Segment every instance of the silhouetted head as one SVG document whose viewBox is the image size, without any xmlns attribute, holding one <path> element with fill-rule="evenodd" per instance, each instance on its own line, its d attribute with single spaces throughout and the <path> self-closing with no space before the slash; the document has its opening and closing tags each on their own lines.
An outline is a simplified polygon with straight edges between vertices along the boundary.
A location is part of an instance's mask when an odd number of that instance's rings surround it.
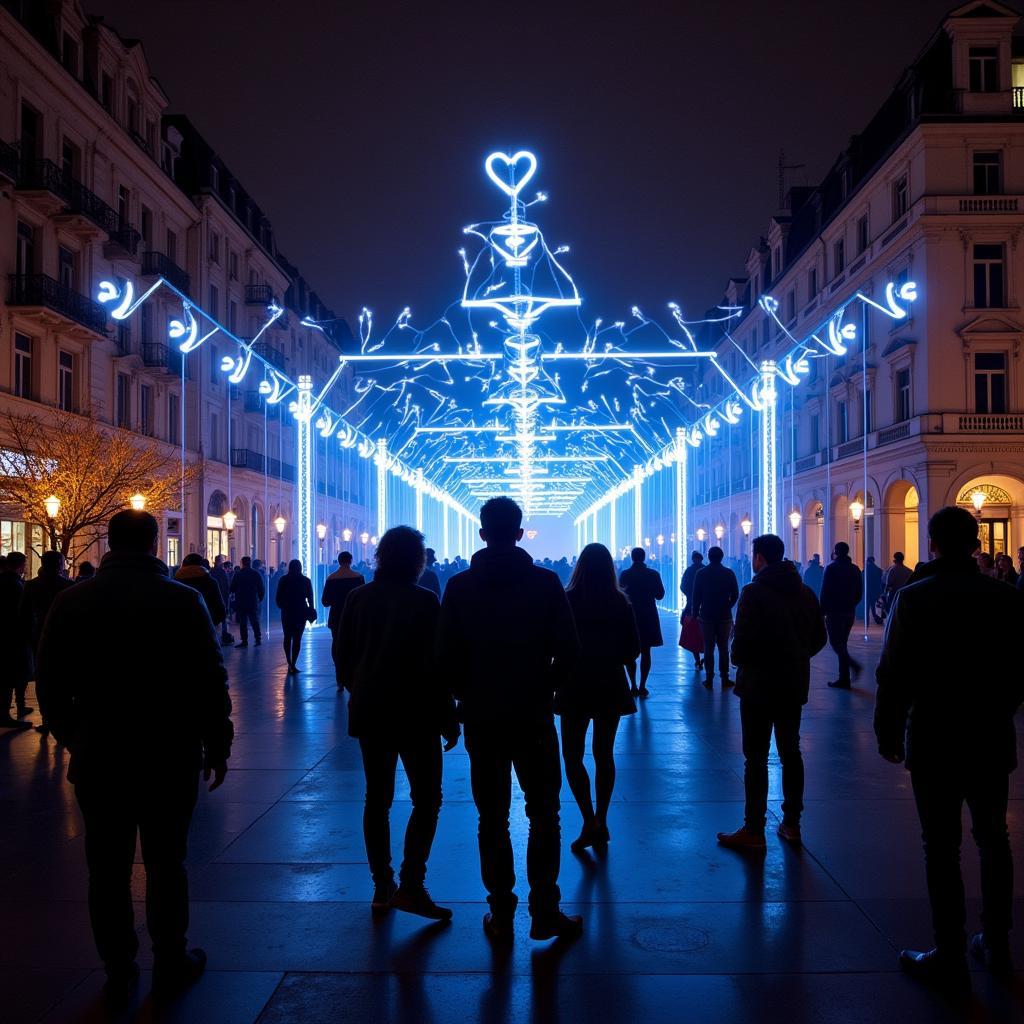
<svg viewBox="0 0 1024 1024">
<path fill-rule="evenodd" d="M 19 551 L 9 551 L 6 556 L 4 570 L 23 576 L 27 565 L 27 559 L 25 554 Z"/>
<path fill-rule="evenodd" d="M 40 562 L 41 571 L 49 575 L 58 575 L 64 570 L 64 555 L 59 551 L 51 550 L 45 552 L 41 555 Z"/>
<path fill-rule="evenodd" d="M 691 562 L 694 564 L 702 564 L 704 560 L 704 557 L 702 553 L 698 551 L 694 551 L 691 556 Z"/>
<path fill-rule="evenodd" d="M 436 563 L 436 554 L 434 549 L 428 547 L 425 549 L 426 565 L 428 568 Z"/>
<path fill-rule="evenodd" d="M 87 579 L 93 577 L 95 574 L 95 568 L 91 562 L 87 561 L 84 561 L 79 564 L 78 571 L 78 579 Z"/>
<path fill-rule="evenodd" d="M 248 556 L 242 556 L 240 563 L 243 568 L 247 568 L 251 567 L 251 558 Z"/>
<path fill-rule="evenodd" d="M 375 555 L 376 567 L 375 580 L 392 583 L 414 584 L 423 572 L 425 561 L 424 535 L 410 526 L 397 526 L 388 529 L 380 539 Z"/>
<path fill-rule="evenodd" d="M 977 549 L 979 532 L 977 519 L 965 509 L 954 506 L 946 506 L 935 512 L 929 520 L 928 528 L 931 550 L 939 556 L 949 558 L 967 558 Z"/>
<path fill-rule="evenodd" d="M 634 547 L 630 552 L 631 561 L 636 564 L 644 563 L 646 558 L 646 552 L 644 548 L 640 547 Z"/>
<path fill-rule="evenodd" d="M 599 543 L 590 543 L 583 548 L 577 559 L 566 589 L 587 601 L 603 599 L 620 592 L 618 584 L 614 559 L 608 548 Z"/>
<path fill-rule="evenodd" d="M 760 572 L 764 567 L 782 562 L 785 552 L 785 546 L 783 541 L 779 536 L 771 534 L 757 536 L 752 542 L 752 567 L 755 573 Z"/>
<path fill-rule="evenodd" d="M 715 564 L 721 563 L 724 557 L 724 553 L 723 549 L 717 546 L 712 546 L 708 551 L 708 559 L 710 563 Z"/>
<path fill-rule="evenodd" d="M 204 560 L 201 554 L 195 553 L 189 553 L 182 559 L 182 567 L 195 566 L 203 566 Z"/>
<path fill-rule="evenodd" d="M 122 511 L 113 516 L 108 525 L 108 545 L 111 551 L 156 556 L 159 531 L 157 521 L 149 512 L 133 510 Z"/>
<path fill-rule="evenodd" d="M 845 542 L 840 541 L 835 544 L 834 549 L 834 555 L 838 558 L 848 556 L 850 550 L 849 545 Z"/>
<path fill-rule="evenodd" d="M 289 560 L 287 572 L 291 575 L 302 575 L 302 564 L 300 560 L 296 559 Z"/>
<path fill-rule="evenodd" d="M 905 557 L 904 553 L 900 551 L 894 552 L 893 558 L 894 562 L 901 565 L 904 563 Z"/>
<path fill-rule="evenodd" d="M 344 566 L 351 566 L 353 559 L 353 554 L 347 551 L 343 551 L 338 556 L 338 564 Z"/>
<path fill-rule="evenodd" d="M 494 497 L 485 502 L 480 511 L 480 537 L 488 546 L 507 547 L 515 545 L 523 537 L 522 520 L 522 511 L 516 502 L 507 497 Z"/>
</svg>

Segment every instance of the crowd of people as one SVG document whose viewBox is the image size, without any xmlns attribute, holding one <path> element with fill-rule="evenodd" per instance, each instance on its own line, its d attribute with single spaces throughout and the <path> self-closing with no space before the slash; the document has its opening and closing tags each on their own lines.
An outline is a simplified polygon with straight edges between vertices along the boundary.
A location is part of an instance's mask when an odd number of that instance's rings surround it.
<svg viewBox="0 0 1024 1024">
<path fill-rule="evenodd" d="M 665 582 L 638 546 L 623 568 L 603 544 L 589 543 L 575 559 L 541 565 L 522 548 L 522 510 L 509 498 L 494 498 L 480 510 L 482 548 L 470 559 L 439 563 L 417 529 L 396 525 L 381 536 L 372 567 L 343 552 L 322 586 L 339 692 L 348 695 L 348 732 L 359 743 L 366 780 L 363 826 L 374 913 L 400 910 L 445 922 L 453 911 L 434 902 L 424 882 L 442 805 L 443 753 L 465 740 L 477 813 L 479 857 L 489 908 L 483 930 L 495 944 L 510 942 L 518 898 L 510 827 L 512 772 L 523 790 L 529 828 L 526 859 L 531 937 L 571 939 L 583 933 L 583 920 L 559 906 L 561 765 L 583 821 L 571 848 L 577 854 L 612 841 L 608 815 L 615 783 L 614 744 L 619 723 L 647 695 L 653 648 L 664 644 L 659 609 Z M 34 677 L 43 725 L 71 754 L 68 773 L 85 822 L 91 922 L 111 993 L 127 991 L 138 977 L 130 879 L 137 833 L 147 876 L 147 922 L 154 949 L 154 988 L 177 990 L 203 973 L 205 953 L 187 947 L 188 895 L 183 858 L 200 775 L 215 789 L 225 781 L 233 733 L 224 657 L 232 611 L 242 646 L 261 644 L 260 603 L 267 598 L 279 609 L 289 674 L 296 672 L 303 629 L 317 617 L 313 585 L 297 560 L 269 572 L 246 556 L 237 568 L 190 554 L 173 574 L 156 556 L 157 523 L 147 512 L 125 511 L 112 518 L 100 570 L 82 564 L 76 582 L 66 577 L 60 553 L 46 552 L 37 578 L 24 583 L 25 555 L 9 552 L 0 568 L 0 626 L 3 630 L 6 728 L 27 728 L 26 683 Z M 933 558 L 910 570 L 900 552 L 878 577 L 878 609 L 887 628 L 877 678 L 875 729 L 881 756 L 909 768 L 925 841 L 936 948 L 900 954 L 903 969 L 957 995 L 968 991 L 966 915 L 959 863 L 961 806 L 968 803 L 981 856 L 983 926 L 969 950 L 995 972 L 1008 972 L 1012 865 L 1006 821 L 1009 773 L 1016 767 L 1015 714 L 1024 697 L 1024 680 L 1008 647 L 966 699 L 961 681 L 975 677 L 973 637 L 1023 621 L 1022 575 L 979 551 L 977 520 L 961 508 L 945 508 L 928 522 Z M 745 793 L 744 822 L 717 835 L 720 845 L 750 856 L 767 849 L 769 747 L 773 734 L 782 767 L 782 841 L 800 845 L 804 782 L 799 726 L 810 691 L 810 660 L 829 642 L 837 656 L 838 676 L 828 686 L 848 689 L 861 670 L 847 643 L 869 580 L 839 542 L 827 567 L 816 554 L 801 573 L 776 535 L 753 538 L 746 584 L 741 559 L 729 564 L 720 546 L 694 553 L 680 583 L 684 599 L 681 636 L 710 690 L 716 677 L 739 698 Z M 412 803 L 397 880 L 392 864 L 390 817 L 399 760 L 408 776 Z M 589 732 L 595 769 L 593 785 L 583 757 Z M 118 724 L 126 716 L 136 725 L 127 737 Z"/>
</svg>

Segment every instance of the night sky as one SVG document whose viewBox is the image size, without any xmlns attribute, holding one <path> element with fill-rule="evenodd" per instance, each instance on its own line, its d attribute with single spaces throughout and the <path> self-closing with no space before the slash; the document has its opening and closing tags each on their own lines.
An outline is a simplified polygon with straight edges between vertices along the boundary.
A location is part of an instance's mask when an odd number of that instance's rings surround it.
<svg viewBox="0 0 1024 1024">
<path fill-rule="evenodd" d="M 584 295 L 583 318 L 625 319 L 633 302 L 659 317 L 673 298 L 693 317 L 720 300 L 728 276 L 742 274 L 745 258 L 776 208 L 778 150 L 806 169 L 790 172 L 790 183 L 817 183 L 851 135 L 862 128 L 952 5 L 950 0 L 869 0 L 853 3 L 631 3 L 603 15 L 598 4 L 405 4 L 262 0 L 87 0 L 87 9 L 145 44 L 151 67 L 172 100 L 172 110 L 188 114 L 270 217 L 283 250 L 337 313 L 352 318 L 364 304 L 386 321 L 408 304 L 421 325 L 433 320 L 460 293 L 462 226 L 501 216 L 500 197 L 482 174 L 482 158 L 493 149 L 534 148 L 540 159 L 536 188 L 549 191 L 549 203 L 533 208 L 551 246 L 570 244 L 566 263 Z"/>
</svg>

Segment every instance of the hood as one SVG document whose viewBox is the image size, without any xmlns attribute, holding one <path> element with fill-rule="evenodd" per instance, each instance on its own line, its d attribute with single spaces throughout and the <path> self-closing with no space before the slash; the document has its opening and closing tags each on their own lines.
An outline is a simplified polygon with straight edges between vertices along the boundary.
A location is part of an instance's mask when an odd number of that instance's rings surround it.
<svg viewBox="0 0 1024 1024">
<path fill-rule="evenodd" d="M 803 585 L 795 564 L 788 560 L 784 560 L 773 565 L 768 565 L 755 575 L 752 583 L 767 587 L 777 594 L 788 596 L 795 596 Z"/>
<path fill-rule="evenodd" d="M 483 548 L 474 554 L 470 563 L 471 569 L 485 583 L 501 584 L 525 577 L 534 569 L 534 563 L 530 555 L 519 546 L 510 549 L 498 550 Z"/>
<path fill-rule="evenodd" d="M 169 574 L 166 564 L 154 556 L 129 552 L 120 552 L 110 551 L 104 555 L 97 570 L 98 574 L 113 571 L 128 571 L 149 573 L 169 578 Z"/>
<path fill-rule="evenodd" d="M 187 566 L 182 566 L 176 573 L 174 578 L 178 580 L 188 580 L 197 579 L 210 574 L 203 565 L 189 565 Z"/>
</svg>

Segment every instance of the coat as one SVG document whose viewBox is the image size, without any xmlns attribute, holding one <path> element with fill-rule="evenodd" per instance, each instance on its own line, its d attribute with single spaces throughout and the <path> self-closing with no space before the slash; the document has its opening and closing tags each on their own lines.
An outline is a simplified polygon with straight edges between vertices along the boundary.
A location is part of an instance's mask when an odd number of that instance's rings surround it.
<svg viewBox="0 0 1024 1024">
<path fill-rule="evenodd" d="M 597 603 L 585 600 L 580 592 L 574 590 L 567 593 L 581 647 L 580 657 L 568 671 L 556 694 L 555 709 L 558 714 L 597 719 L 636 713 L 636 704 L 631 694 L 625 666 L 635 662 L 640 653 L 640 641 L 632 608 L 623 594 L 611 594 L 609 599 Z"/>
<path fill-rule="evenodd" d="M 288 572 L 280 579 L 276 593 L 276 602 L 279 609 L 282 626 L 289 630 L 305 628 L 311 614 L 315 617 L 316 611 L 311 580 L 303 574 Z"/>
<path fill-rule="evenodd" d="M 334 571 L 326 578 L 321 598 L 321 605 L 330 609 L 328 616 L 328 626 L 332 634 L 337 631 L 346 599 L 352 590 L 365 584 L 365 578 L 360 574 L 342 575 L 340 569 Z"/>
<path fill-rule="evenodd" d="M 685 598 L 685 604 L 683 612 L 684 615 L 694 615 L 693 596 L 693 591 L 695 579 L 698 572 L 704 567 L 704 562 L 698 563 L 691 563 L 684 572 L 681 580 L 680 589 Z"/>
<path fill-rule="evenodd" d="M 28 643 L 33 656 L 37 653 L 45 619 L 57 595 L 64 590 L 75 585 L 73 581 L 56 573 L 41 573 L 23 585 L 18 613 L 21 633 Z"/>
<path fill-rule="evenodd" d="M 700 569 L 695 578 L 693 594 L 693 614 L 703 620 L 714 622 L 732 621 L 732 609 L 739 597 L 738 583 L 734 572 L 720 563 L 711 562 Z"/>
<path fill-rule="evenodd" d="M 863 600 L 863 578 L 860 569 L 854 564 L 849 556 L 841 556 L 836 558 L 825 568 L 820 595 L 821 613 L 826 616 L 841 616 L 854 615 L 857 607 Z"/>
<path fill-rule="evenodd" d="M 1024 699 L 1024 677 L 1012 639 L 1024 620 L 1024 595 L 1008 584 L 980 574 L 973 559 L 950 560 L 941 557 L 928 563 L 931 570 L 927 577 L 900 589 L 888 618 L 878 667 L 874 727 L 880 751 L 885 755 L 905 753 L 908 769 L 962 773 L 968 770 L 1011 772 L 1017 765 L 1014 715 Z M 1003 641 L 986 645 L 983 654 L 979 649 L 979 637 L 998 637 Z"/>
<path fill-rule="evenodd" d="M 440 602 L 441 592 L 440 581 L 436 572 L 430 568 L 425 568 L 419 580 L 419 586 L 435 594 Z"/>
<path fill-rule="evenodd" d="M 265 594 L 264 582 L 261 574 L 250 566 L 236 569 L 232 576 L 230 583 L 230 593 L 234 598 L 234 608 L 237 613 L 256 612 Z"/>
<path fill-rule="evenodd" d="M 202 596 L 214 625 L 219 625 L 224 622 L 226 615 L 226 610 L 219 585 L 208 570 L 203 565 L 189 565 L 181 567 L 176 573 L 174 578 L 178 581 L 193 588 Z"/>
<path fill-rule="evenodd" d="M 30 638 L 24 629 L 19 615 L 24 585 L 20 577 L 12 571 L 1 571 L 0 576 L 0 651 L 4 652 L 0 658 L 0 681 L 7 686 L 21 685 L 32 677 L 32 662 Z"/>
<path fill-rule="evenodd" d="M 377 579 L 350 592 L 343 609 L 338 636 L 338 680 L 349 692 L 349 735 L 356 737 L 376 736 L 391 739 L 397 746 L 416 737 L 452 736 L 459 734 L 455 705 L 443 668 L 435 661 L 434 646 L 440 607 L 437 596 L 413 583 L 401 584 Z"/>
<path fill-rule="evenodd" d="M 469 569 L 454 575 L 446 584 L 438 627 L 436 649 L 440 665 L 447 674 L 463 721 L 506 725 L 510 731 L 523 723 L 551 720 L 557 671 L 563 674 L 579 654 L 579 643 L 567 596 L 555 572 L 536 566 L 526 550 L 516 547 L 508 549 L 484 548 L 473 555 Z"/>
<path fill-rule="evenodd" d="M 802 706 L 809 699 L 810 659 L 824 647 L 827 637 L 818 601 L 810 587 L 803 583 L 793 562 L 783 561 L 763 567 L 743 589 L 740 595 L 733 632 L 731 657 L 737 668 L 736 694 L 746 700 L 770 706 Z"/>
<path fill-rule="evenodd" d="M 629 599 L 634 611 L 642 649 L 662 646 L 663 641 L 657 604 L 665 595 L 664 587 L 659 573 L 640 563 L 635 563 L 620 575 L 619 583 Z"/>
<path fill-rule="evenodd" d="M 231 704 L 219 640 L 204 602 L 195 590 L 168 578 L 166 566 L 153 556 L 111 551 L 104 556 L 95 577 L 60 592 L 45 622 L 39 650 L 37 688 L 41 711 L 56 740 L 70 750 L 69 782 L 101 782 L 115 795 L 126 774 L 141 777 L 179 778 L 200 771 L 204 756 L 213 764 L 228 759 L 232 741 Z"/>
</svg>

